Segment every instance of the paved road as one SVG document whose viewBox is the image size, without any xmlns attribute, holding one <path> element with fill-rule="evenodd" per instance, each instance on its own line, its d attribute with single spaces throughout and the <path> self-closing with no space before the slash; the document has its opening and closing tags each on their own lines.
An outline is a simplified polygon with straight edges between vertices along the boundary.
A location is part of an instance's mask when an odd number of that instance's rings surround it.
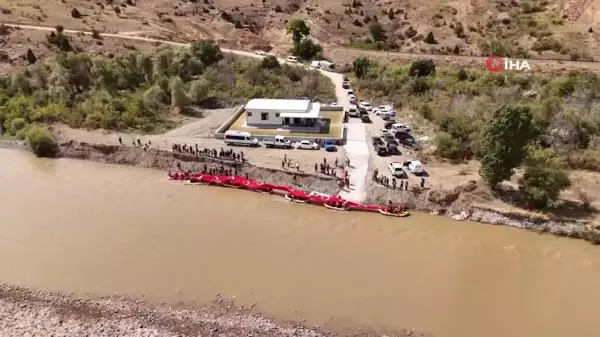
<svg viewBox="0 0 600 337">
<path fill-rule="evenodd" d="M 366 196 L 365 185 L 365 179 L 367 174 L 369 162 L 369 149 L 367 143 L 365 126 L 362 122 L 352 119 L 346 124 L 347 130 L 347 143 L 344 147 L 347 156 L 350 161 L 350 167 L 349 176 L 351 185 L 349 191 L 344 191 L 340 194 L 344 198 L 353 201 L 360 202 L 364 200 Z M 130 34 L 136 32 L 127 32 L 120 34 L 100 33 L 100 36 L 107 38 L 115 38 L 165 44 L 181 47 L 189 47 L 190 44 L 136 36 Z M 320 70 L 320 72 L 331 80 L 335 87 L 338 103 L 345 108 L 349 106 L 346 90 L 342 88 L 342 74 Z M 54 31 L 55 27 L 36 26 L 30 25 L 10 24 L 6 24 L 6 26 L 17 28 L 44 31 Z M 258 58 L 262 58 L 263 56 L 244 51 L 221 48 L 222 52 L 248 57 Z M 77 34 L 92 35 L 92 32 L 64 29 L 64 34 Z M 284 59 L 278 58 L 280 63 L 286 63 Z M 298 63 L 298 66 L 308 66 Z"/>
</svg>

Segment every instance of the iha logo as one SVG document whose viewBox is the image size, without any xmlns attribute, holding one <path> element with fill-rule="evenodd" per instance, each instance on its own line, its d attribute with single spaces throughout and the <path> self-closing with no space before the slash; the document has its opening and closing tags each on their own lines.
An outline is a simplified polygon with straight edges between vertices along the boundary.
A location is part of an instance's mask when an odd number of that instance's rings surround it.
<svg viewBox="0 0 600 337">
<path fill-rule="evenodd" d="M 523 60 L 504 58 L 499 57 L 495 56 L 490 56 L 486 62 L 486 68 L 491 72 L 499 72 L 503 70 L 531 71 L 531 68 L 527 61 L 528 60 Z"/>
</svg>

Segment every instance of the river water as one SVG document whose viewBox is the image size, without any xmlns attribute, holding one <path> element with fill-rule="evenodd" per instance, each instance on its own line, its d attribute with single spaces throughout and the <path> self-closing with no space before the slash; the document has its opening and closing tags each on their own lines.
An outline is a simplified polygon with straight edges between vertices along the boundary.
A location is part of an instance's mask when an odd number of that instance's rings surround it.
<svg viewBox="0 0 600 337">
<path fill-rule="evenodd" d="M 256 304 L 259 311 L 281 319 L 305 318 L 312 324 L 338 326 L 366 326 L 384 329 L 414 328 L 437 336 L 458 337 L 556 336 L 597 337 L 600 331 L 596 323 L 596 310 L 600 300 L 600 249 L 584 242 L 533 233 L 518 229 L 456 221 L 420 214 L 401 219 L 356 212 L 340 213 L 316 206 L 292 204 L 279 197 L 207 186 L 191 186 L 165 180 L 165 173 L 156 171 L 70 160 L 39 160 L 25 152 L 0 150 L 0 282 L 49 290 L 94 294 L 125 293 L 157 301 L 211 301 L 218 292 L 223 296 L 236 296 L 238 302 L 245 305 Z"/>
</svg>

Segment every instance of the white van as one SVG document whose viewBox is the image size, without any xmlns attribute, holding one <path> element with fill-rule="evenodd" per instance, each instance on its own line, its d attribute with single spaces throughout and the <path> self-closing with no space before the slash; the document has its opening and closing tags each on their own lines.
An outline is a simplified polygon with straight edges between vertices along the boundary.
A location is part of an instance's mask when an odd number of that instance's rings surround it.
<svg viewBox="0 0 600 337">
<path fill-rule="evenodd" d="M 287 62 L 296 63 L 298 60 L 296 56 L 288 56 L 286 59 Z"/>
<path fill-rule="evenodd" d="M 225 136 L 224 140 L 226 145 L 236 145 L 255 146 L 259 146 L 259 142 L 257 138 L 254 137 L 248 132 L 233 131 L 229 130 L 225 132 Z"/>
</svg>

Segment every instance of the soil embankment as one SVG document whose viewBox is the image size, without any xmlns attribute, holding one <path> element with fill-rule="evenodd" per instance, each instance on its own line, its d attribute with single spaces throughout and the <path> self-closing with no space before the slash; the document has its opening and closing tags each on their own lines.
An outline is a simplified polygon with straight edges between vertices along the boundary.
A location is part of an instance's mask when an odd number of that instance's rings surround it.
<svg viewBox="0 0 600 337">
<path fill-rule="evenodd" d="M 6 285 L 0 285 L 0 331 L 2 335 L 9 336 L 25 335 L 32 336 L 78 336 L 101 337 L 138 336 L 263 336 L 267 337 L 284 336 L 301 336 L 308 337 L 335 336 L 336 334 L 297 324 L 286 323 L 282 324 L 276 323 L 259 314 L 253 314 L 231 302 L 218 299 L 211 305 L 199 308 L 187 307 L 183 305 L 172 306 L 158 305 L 137 301 L 127 297 L 119 297 L 115 296 L 94 300 L 67 295 L 37 291 Z M 372 333 L 349 334 L 355 336 L 378 336 L 382 334 Z"/>
<path fill-rule="evenodd" d="M 259 167 L 246 162 L 244 163 L 212 157 L 173 152 L 150 148 L 146 150 L 136 147 L 87 143 L 70 140 L 61 143 L 59 156 L 67 158 L 80 159 L 113 164 L 128 165 L 153 169 L 177 171 L 177 164 L 180 163 L 183 169 L 198 172 L 202 171 L 204 167 L 216 167 L 235 168 L 240 175 L 246 174 L 252 179 L 274 184 L 294 186 L 302 189 L 330 194 L 337 194 L 340 190 L 337 179 L 330 177 L 317 176 L 301 172 L 295 172 Z"/>
<path fill-rule="evenodd" d="M 392 190 L 372 183 L 368 183 L 368 203 L 385 204 L 390 200 L 407 208 L 438 215 L 446 216 L 458 221 L 468 220 L 488 224 L 508 226 L 527 229 L 542 233 L 549 233 L 560 236 L 583 239 L 592 243 L 600 245 L 600 230 L 587 220 L 563 218 L 545 216 L 541 214 L 522 211 L 514 212 L 505 212 L 485 206 L 486 200 L 481 196 L 486 193 L 481 191 L 476 181 L 470 181 L 451 190 L 439 189 L 422 189 L 416 186 L 407 191 Z"/>
</svg>

